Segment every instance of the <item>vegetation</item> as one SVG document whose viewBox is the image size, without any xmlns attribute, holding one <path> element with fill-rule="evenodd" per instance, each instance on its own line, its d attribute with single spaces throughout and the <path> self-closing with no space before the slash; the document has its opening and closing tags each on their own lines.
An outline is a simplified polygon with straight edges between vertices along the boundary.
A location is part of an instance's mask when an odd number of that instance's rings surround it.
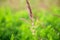
<svg viewBox="0 0 60 40">
<path fill-rule="evenodd" d="M 52 7 L 52 9 L 51 9 L 52 11 L 51 12 L 50 11 L 46 11 L 44 12 L 44 10 L 41 10 L 42 11 L 36 12 L 35 9 L 32 10 L 34 13 L 33 14 L 34 16 L 33 17 L 34 18 L 34 22 L 33 22 L 34 23 L 34 28 L 32 28 L 33 27 L 32 25 L 32 22 L 31 19 L 29 17 L 28 11 L 25 10 L 22 10 L 22 11 L 17 11 L 17 12 L 15 12 L 14 13 L 11 11 L 10 7 L 6 7 L 5 9 L 4 7 L 0 7 L 0 40 L 60 40 L 60 9 L 56 7 Z M 34 35 L 32 33 L 34 31 Z M 32 28 L 32 29 L 31 28 Z M 32 31 L 31 31 L 32 30 Z"/>
</svg>

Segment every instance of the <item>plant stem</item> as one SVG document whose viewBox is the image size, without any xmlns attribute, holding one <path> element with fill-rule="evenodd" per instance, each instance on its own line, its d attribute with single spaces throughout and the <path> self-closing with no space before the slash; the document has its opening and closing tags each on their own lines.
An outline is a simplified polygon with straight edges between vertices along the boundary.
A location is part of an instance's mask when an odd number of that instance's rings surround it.
<svg viewBox="0 0 60 40">
<path fill-rule="evenodd" d="M 32 32 L 33 35 L 35 35 L 35 31 L 34 27 L 35 29 L 34 24 L 33 15 L 32 10 L 30 6 L 30 4 L 28 0 L 26 0 L 27 7 L 29 12 L 29 17 L 30 17 L 32 24 L 31 22 L 32 26 L 31 28 L 30 28 Z"/>
<path fill-rule="evenodd" d="M 31 20 L 33 19 L 32 10 L 30 6 L 30 4 L 28 0 L 26 0 L 27 7 L 29 12 L 29 16 Z"/>
</svg>

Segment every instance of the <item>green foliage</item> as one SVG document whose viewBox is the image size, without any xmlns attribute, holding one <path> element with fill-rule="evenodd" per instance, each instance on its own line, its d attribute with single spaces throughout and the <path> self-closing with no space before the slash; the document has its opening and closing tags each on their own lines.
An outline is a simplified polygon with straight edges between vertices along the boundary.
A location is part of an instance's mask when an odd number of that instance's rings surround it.
<svg viewBox="0 0 60 40">
<path fill-rule="evenodd" d="M 2 7 L 0 8 L 0 40 L 41 40 L 42 39 L 42 40 L 59 40 L 60 39 L 60 18 L 56 16 L 54 16 L 48 12 L 48 11 L 45 13 L 45 16 L 43 15 L 44 14 L 44 12 L 41 11 L 39 14 L 37 14 L 39 18 L 39 20 L 38 21 L 36 20 L 34 21 L 35 25 L 37 28 L 36 28 L 36 34 L 35 34 L 36 36 L 33 36 L 31 30 L 30 30 L 31 24 L 30 23 L 29 15 L 28 14 L 27 11 L 24 10 L 24 11 L 20 11 L 13 14 L 11 11 L 11 9 L 8 6 L 7 8 Z M 54 9 L 53 9 L 53 12 L 56 12 L 58 15 L 60 12 L 58 10 L 54 11 Z M 20 18 L 23 18 L 27 20 L 20 20 Z M 35 12 L 35 11 L 32 11 Z M 26 22 L 26 21 L 28 21 Z M 27 23 L 28 22 L 28 23 Z"/>
</svg>

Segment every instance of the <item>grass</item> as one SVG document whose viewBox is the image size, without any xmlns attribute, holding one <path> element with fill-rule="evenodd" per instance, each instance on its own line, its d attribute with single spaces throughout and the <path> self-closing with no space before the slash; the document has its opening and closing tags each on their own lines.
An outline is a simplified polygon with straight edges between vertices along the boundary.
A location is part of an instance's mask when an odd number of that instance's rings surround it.
<svg viewBox="0 0 60 40">
<path fill-rule="evenodd" d="M 38 13 L 33 15 L 35 15 L 34 18 L 34 24 L 36 28 L 32 28 L 36 31 L 35 36 L 33 36 L 31 30 L 29 29 L 33 26 L 31 26 L 31 21 L 29 17 L 28 12 L 25 10 L 15 12 L 17 13 L 12 13 L 10 8 L 9 7 L 5 8 L 4 7 L 0 8 L 0 40 L 59 40 L 60 38 L 60 18 L 55 15 L 55 16 L 52 15 L 52 13 L 56 14 L 54 13 L 57 12 L 55 13 L 59 15 L 60 12 L 58 10 L 60 9 L 55 8 L 57 9 L 56 11 L 54 7 L 53 10 L 51 13 L 49 11 L 43 12 L 44 11 L 38 12 L 37 12 L 33 10 L 32 9 L 33 13 Z M 36 20 L 36 18 L 38 15 L 38 20 Z"/>
</svg>

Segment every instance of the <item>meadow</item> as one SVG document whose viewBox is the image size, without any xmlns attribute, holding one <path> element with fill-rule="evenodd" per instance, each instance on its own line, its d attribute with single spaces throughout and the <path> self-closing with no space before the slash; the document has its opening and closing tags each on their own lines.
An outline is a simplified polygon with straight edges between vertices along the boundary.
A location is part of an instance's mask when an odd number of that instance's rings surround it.
<svg viewBox="0 0 60 40">
<path fill-rule="evenodd" d="M 28 11 L 27 10 L 23 10 L 15 12 L 12 12 L 10 8 L 11 7 L 5 7 L 7 8 L 1 7 L 0 8 L 0 40 L 60 40 L 60 9 L 56 7 L 52 7 L 51 12 L 47 10 L 47 11 L 42 10 L 38 12 L 37 13 L 36 9 L 32 9 L 32 10 L 34 17 L 33 16 L 34 20 L 33 24 L 34 22 L 34 27 L 35 28 L 31 29 L 32 28 L 32 24 L 30 23 L 32 23 L 30 18 L 29 17 Z M 34 31 L 34 35 L 33 36 L 32 31 Z"/>
</svg>

